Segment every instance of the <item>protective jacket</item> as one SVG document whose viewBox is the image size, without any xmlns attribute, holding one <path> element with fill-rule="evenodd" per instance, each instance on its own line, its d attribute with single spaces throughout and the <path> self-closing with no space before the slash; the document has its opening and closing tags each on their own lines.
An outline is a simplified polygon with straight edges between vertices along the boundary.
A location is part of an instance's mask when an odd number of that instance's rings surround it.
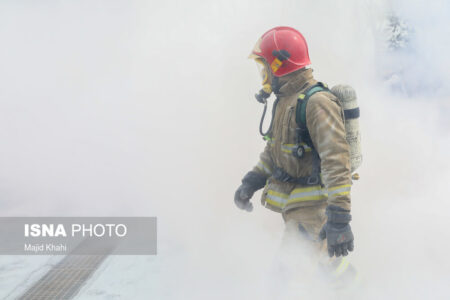
<svg viewBox="0 0 450 300">
<path fill-rule="evenodd" d="M 293 208 L 320 204 L 326 202 L 350 211 L 351 173 L 349 147 L 346 138 L 343 109 L 338 98 L 328 91 L 315 92 L 309 99 L 306 108 L 306 124 L 312 143 L 311 148 L 302 142 L 306 153 L 300 158 L 293 154 L 299 143 L 298 134 L 299 125 L 296 120 L 297 105 L 307 89 L 318 82 L 313 78 L 311 69 L 302 69 L 279 78 L 276 104 L 272 128 L 268 136 L 265 149 L 260 156 L 260 160 L 253 171 L 263 174 L 267 177 L 267 182 L 263 191 L 261 200 L 263 205 L 275 211 L 284 212 Z M 281 170 L 293 178 L 297 178 L 309 176 L 314 172 L 314 167 L 318 163 L 320 167 L 321 182 L 314 184 L 281 181 L 275 178 L 274 172 Z"/>
</svg>

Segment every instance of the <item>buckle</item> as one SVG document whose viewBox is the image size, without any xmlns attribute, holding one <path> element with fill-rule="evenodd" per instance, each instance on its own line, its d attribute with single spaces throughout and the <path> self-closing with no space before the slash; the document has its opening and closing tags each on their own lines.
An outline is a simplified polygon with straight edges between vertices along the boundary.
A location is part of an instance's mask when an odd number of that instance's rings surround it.
<svg viewBox="0 0 450 300">
<path fill-rule="evenodd" d="M 320 176 L 318 175 L 312 175 L 308 177 L 306 182 L 308 186 L 309 185 L 316 185 L 320 183 Z"/>
<path fill-rule="evenodd" d="M 305 150 L 304 146 L 300 145 L 298 145 L 293 148 L 292 152 L 294 156 L 294 157 L 298 158 L 302 158 L 304 156 Z"/>
</svg>

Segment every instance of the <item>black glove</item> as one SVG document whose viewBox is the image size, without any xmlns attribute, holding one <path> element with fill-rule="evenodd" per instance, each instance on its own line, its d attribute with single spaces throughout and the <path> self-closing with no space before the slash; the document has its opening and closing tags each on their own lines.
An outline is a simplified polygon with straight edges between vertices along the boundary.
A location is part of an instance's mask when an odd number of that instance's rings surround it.
<svg viewBox="0 0 450 300">
<path fill-rule="evenodd" d="M 252 187 L 246 184 L 242 184 L 237 190 L 235 193 L 234 200 L 235 203 L 238 208 L 251 212 L 253 210 L 253 206 L 250 200 L 254 193 L 255 192 Z"/>
<path fill-rule="evenodd" d="M 329 205 L 326 210 L 326 213 L 328 217 L 327 223 L 324 226 L 320 232 L 319 236 L 322 240 L 327 238 L 327 243 L 329 256 L 333 257 L 334 254 L 336 257 L 349 255 L 348 254 L 349 251 L 353 251 L 354 247 L 354 237 L 349 224 L 351 220 L 351 216 L 348 210 L 346 210 L 334 205 Z"/>
<path fill-rule="evenodd" d="M 258 190 L 264 187 L 267 178 L 263 175 L 253 171 L 247 173 L 245 177 L 242 179 L 242 183 L 239 187 L 235 193 L 234 200 L 235 203 L 238 208 L 251 212 L 253 210 L 253 206 L 250 200 L 254 193 Z"/>
</svg>

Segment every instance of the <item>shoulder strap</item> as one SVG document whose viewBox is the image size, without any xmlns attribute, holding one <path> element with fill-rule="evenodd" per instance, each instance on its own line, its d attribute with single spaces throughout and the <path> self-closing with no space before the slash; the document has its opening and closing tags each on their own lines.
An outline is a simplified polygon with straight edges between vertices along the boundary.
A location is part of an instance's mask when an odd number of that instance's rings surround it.
<svg viewBox="0 0 450 300">
<path fill-rule="evenodd" d="M 321 82 L 318 82 L 318 83 L 308 88 L 304 93 L 300 94 L 298 98 L 298 102 L 296 110 L 296 121 L 298 125 L 302 128 L 306 128 L 306 109 L 307 103 L 310 97 L 317 92 L 325 91 L 329 91 L 327 85 Z"/>
<path fill-rule="evenodd" d="M 319 82 L 318 83 L 310 87 L 303 93 L 299 95 L 298 100 L 296 111 L 296 121 L 299 127 L 298 129 L 298 141 L 299 143 L 303 142 L 312 148 L 313 158 L 313 162 L 312 173 L 309 177 L 314 179 L 323 186 L 320 175 L 321 169 L 321 164 L 319 155 L 315 149 L 313 144 L 307 127 L 306 120 L 306 109 L 307 103 L 310 97 L 314 94 L 318 92 L 325 91 L 329 91 L 329 90 L 326 84 Z"/>
</svg>

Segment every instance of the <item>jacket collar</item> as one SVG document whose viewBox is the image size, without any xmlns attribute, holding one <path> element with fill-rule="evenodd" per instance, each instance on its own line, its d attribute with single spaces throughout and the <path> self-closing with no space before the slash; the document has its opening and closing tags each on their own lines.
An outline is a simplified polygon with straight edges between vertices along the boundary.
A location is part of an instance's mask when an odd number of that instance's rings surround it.
<svg viewBox="0 0 450 300">
<path fill-rule="evenodd" d="M 279 89 L 276 93 L 277 96 L 288 96 L 292 95 L 301 91 L 307 87 L 316 83 L 317 81 L 314 79 L 312 74 L 313 70 L 311 69 L 301 69 L 299 70 L 284 76 L 278 78 L 278 85 Z"/>
</svg>

